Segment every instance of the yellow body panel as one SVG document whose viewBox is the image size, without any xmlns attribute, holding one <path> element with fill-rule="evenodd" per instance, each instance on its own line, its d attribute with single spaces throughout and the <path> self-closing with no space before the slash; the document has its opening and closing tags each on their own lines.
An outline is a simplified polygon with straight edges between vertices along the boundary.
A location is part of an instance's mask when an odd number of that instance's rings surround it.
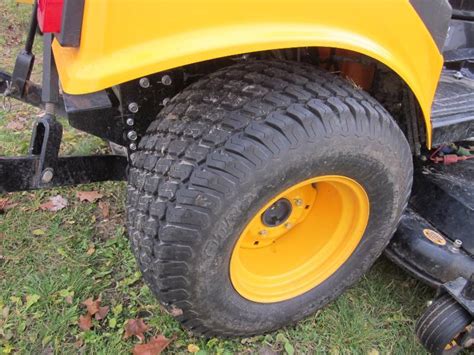
<svg viewBox="0 0 474 355">
<path fill-rule="evenodd" d="M 419 101 L 425 117 L 429 145 L 431 136 L 430 110 L 442 65 L 442 58 L 430 34 L 408 0 L 216 0 L 86 0 L 80 48 L 63 48 L 56 41 L 54 50 L 63 90 L 71 94 L 82 94 L 96 91 L 149 74 L 192 63 L 225 56 L 270 49 L 311 46 L 322 46 L 349 49 L 369 56 L 385 64 L 401 76 L 410 87 Z"/>
</svg>

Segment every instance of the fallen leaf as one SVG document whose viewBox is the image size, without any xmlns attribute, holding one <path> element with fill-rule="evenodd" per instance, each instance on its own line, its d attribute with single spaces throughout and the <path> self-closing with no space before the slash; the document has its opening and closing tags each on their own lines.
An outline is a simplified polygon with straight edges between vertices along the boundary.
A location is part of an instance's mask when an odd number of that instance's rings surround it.
<svg viewBox="0 0 474 355">
<path fill-rule="evenodd" d="M 199 346 L 198 346 L 194 344 L 189 344 L 187 348 L 188 352 L 192 353 L 196 353 L 199 352 L 200 349 Z"/>
<path fill-rule="evenodd" d="M 49 201 L 40 205 L 40 209 L 49 211 L 54 212 L 64 209 L 68 205 L 68 201 L 60 195 L 49 197 Z"/>
<path fill-rule="evenodd" d="M 83 302 L 81 303 L 87 307 L 87 311 L 90 316 L 95 315 L 99 310 L 100 306 L 100 302 L 101 302 L 100 298 L 94 301 L 93 298 L 88 298 Z"/>
<path fill-rule="evenodd" d="M 16 121 L 10 121 L 6 126 L 7 129 L 12 130 L 18 131 L 24 129 L 24 125 L 20 122 Z"/>
<path fill-rule="evenodd" d="M 41 229 L 36 229 L 32 231 L 33 236 L 34 235 L 37 236 L 45 235 L 45 231 Z"/>
<path fill-rule="evenodd" d="M 86 331 L 91 329 L 92 325 L 92 318 L 90 314 L 85 314 L 87 315 L 82 315 L 79 317 L 79 321 L 78 324 L 81 330 Z"/>
<path fill-rule="evenodd" d="M 137 344 L 133 349 L 133 355 L 158 355 L 175 339 L 173 338 L 169 339 L 162 335 L 157 336 L 152 338 L 148 343 L 142 344 Z"/>
<path fill-rule="evenodd" d="M 73 303 L 73 296 L 69 295 L 65 297 L 65 299 L 66 303 L 71 304 Z"/>
<path fill-rule="evenodd" d="M 93 246 L 90 246 L 86 253 L 87 255 L 92 256 L 90 255 L 94 254 L 95 250 L 95 247 L 92 245 Z"/>
<path fill-rule="evenodd" d="M 74 344 L 74 345 L 76 349 L 80 349 L 83 345 L 83 341 L 82 339 L 78 339 Z"/>
<path fill-rule="evenodd" d="M 8 316 L 10 311 L 10 307 L 6 306 L 2 309 L 2 318 L 6 319 Z"/>
<path fill-rule="evenodd" d="M 81 202 L 87 201 L 90 202 L 94 202 L 99 199 L 103 197 L 104 196 L 100 193 L 96 191 L 78 191 L 76 194 L 76 195 Z"/>
<path fill-rule="evenodd" d="M 102 306 L 104 307 L 99 307 L 99 309 L 97 313 L 95 313 L 95 318 L 96 320 L 100 320 L 104 319 L 107 315 L 109 311 L 109 306 Z"/>
<path fill-rule="evenodd" d="M 129 319 L 126 324 L 125 327 L 125 331 L 124 338 L 126 339 L 132 336 L 137 336 L 138 339 L 142 341 L 145 339 L 144 332 L 146 332 L 149 328 L 149 326 L 144 323 L 143 319 L 139 318 L 137 319 Z"/>
<path fill-rule="evenodd" d="M 35 294 L 31 295 L 27 295 L 26 297 L 26 301 L 25 310 L 27 310 L 33 305 L 38 302 L 38 301 L 40 298 L 40 296 Z"/>
<path fill-rule="evenodd" d="M 19 204 L 17 203 L 11 203 L 8 198 L 0 198 L 0 213 L 3 213 L 12 208 L 13 208 Z"/>
<path fill-rule="evenodd" d="M 106 202 L 100 201 L 98 205 L 101 211 L 102 216 L 105 220 L 106 219 L 109 217 L 110 213 L 110 208 L 108 203 Z"/>
<path fill-rule="evenodd" d="M 173 305 L 171 309 L 170 314 L 175 317 L 180 316 L 183 314 L 183 310 L 179 308 L 178 308 Z"/>
</svg>

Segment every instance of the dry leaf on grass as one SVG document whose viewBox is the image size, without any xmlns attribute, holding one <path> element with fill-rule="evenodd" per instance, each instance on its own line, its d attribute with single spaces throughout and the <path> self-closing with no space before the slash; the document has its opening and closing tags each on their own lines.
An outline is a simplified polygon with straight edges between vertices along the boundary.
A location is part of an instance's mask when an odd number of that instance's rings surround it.
<svg viewBox="0 0 474 355">
<path fill-rule="evenodd" d="M 104 319 L 107 315 L 109 311 L 109 306 L 102 306 L 104 307 L 99 307 L 99 309 L 97 313 L 95 313 L 95 318 L 96 320 L 100 320 Z"/>
<path fill-rule="evenodd" d="M 99 310 L 100 306 L 100 302 L 101 302 L 100 298 L 94 301 L 93 298 L 89 298 L 82 302 L 83 305 L 87 307 L 87 311 L 91 316 L 96 314 Z"/>
<path fill-rule="evenodd" d="M 99 199 L 103 197 L 104 196 L 100 193 L 96 191 L 77 191 L 76 194 L 77 198 L 82 202 L 86 201 L 88 202 L 92 202 L 92 203 Z"/>
<path fill-rule="evenodd" d="M 43 210 L 47 211 L 56 212 L 63 209 L 68 206 L 68 201 L 60 195 L 50 197 L 48 202 L 46 202 L 40 205 L 40 209 Z"/>
<path fill-rule="evenodd" d="M 19 204 L 17 203 L 11 203 L 9 199 L 7 198 L 0 198 L 0 213 L 4 213 L 8 210 L 12 208 L 13 208 Z"/>
<path fill-rule="evenodd" d="M 194 344 L 189 344 L 187 347 L 188 352 L 192 353 L 196 353 L 199 352 L 200 349 L 199 346 L 198 346 Z"/>
<path fill-rule="evenodd" d="M 126 339 L 132 336 L 137 336 L 138 339 L 142 341 L 145 339 L 144 333 L 149 330 L 149 326 L 144 323 L 143 319 L 139 318 L 137 319 L 129 319 L 126 324 L 125 327 L 125 331 L 124 338 Z"/>
<path fill-rule="evenodd" d="M 99 205 L 99 210 L 100 208 L 102 216 L 105 220 L 106 219 L 109 217 L 110 213 L 110 207 L 108 203 L 103 201 L 100 201 L 98 205 Z"/>
<path fill-rule="evenodd" d="M 174 337 L 169 339 L 162 335 L 158 335 L 158 336 L 151 338 L 149 342 L 144 344 L 136 344 L 133 350 L 133 355 L 159 355 L 174 339 Z"/>
<path fill-rule="evenodd" d="M 79 318 L 78 324 L 81 330 L 86 331 L 91 329 L 92 325 L 92 318 L 90 314 L 85 314 L 87 315 L 81 315 Z"/>
<path fill-rule="evenodd" d="M 17 131 L 25 129 L 24 128 L 24 124 L 18 121 L 10 121 L 6 126 L 7 129 L 9 130 L 13 130 Z"/>
<path fill-rule="evenodd" d="M 100 306 L 101 300 L 100 298 L 95 300 L 92 298 L 87 298 L 82 304 L 87 307 L 87 311 L 86 315 L 81 315 L 78 322 L 80 329 L 85 330 L 89 330 L 93 325 L 92 320 L 93 315 L 97 321 L 103 320 L 107 315 L 109 311 L 109 306 Z M 72 297 L 71 300 L 72 303 Z"/>
</svg>

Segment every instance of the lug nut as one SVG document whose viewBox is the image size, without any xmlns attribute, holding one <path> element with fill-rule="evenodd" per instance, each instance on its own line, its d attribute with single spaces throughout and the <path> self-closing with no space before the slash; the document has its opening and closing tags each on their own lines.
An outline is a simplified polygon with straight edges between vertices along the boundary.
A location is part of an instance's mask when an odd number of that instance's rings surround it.
<svg viewBox="0 0 474 355">
<path fill-rule="evenodd" d="M 127 133 L 127 138 L 130 140 L 134 141 L 138 138 L 137 133 L 137 132 L 132 130 Z"/>
<path fill-rule="evenodd" d="M 53 170 L 49 168 L 45 170 L 44 170 L 41 177 L 41 182 L 43 183 L 47 183 L 51 182 L 54 176 L 53 171 Z"/>
<path fill-rule="evenodd" d="M 461 247 L 463 243 L 461 240 L 457 239 L 454 242 L 454 248 L 458 249 L 461 248 Z"/>
<path fill-rule="evenodd" d="M 132 118 L 128 118 L 126 121 L 126 123 L 127 125 L 132 126 L 134 125 L 134 119 Z"/>
<path fill-rule="evenodd" d="M 150 82 L 148 78 L 144 77 L 139 80 L 139 85 L 143 88 L 149 88 L 150 86 Z"/>
<path fill-rule="evenodd" d="M 161 79 L 161 81 L 163 85 L 168 86 L 172 84 L 172 80 L 170 76 L 168 75 L 164 75 Z"/>
<path fill-rule="evenodd" d="M 130 103 L 128 107 L 129 111 L 133 113 L 137 113 L 139 109 L 138 104 L 134 102 L 133 102 L 131 103 Z"/>
<path fill-rule="evenodd" d="M 297 198 L 296 200 L 295 198 L 295 202 L 294 200 L 296 206 L 298 206 L 298 207 L 303 205 L 303 200 L 299 198 Z"/>
<path fill-rule="evenodd" d="M 260 230 L 259 233 L 259 235 L 263 236 L 268 234 L 268 231 L 266 230 Z"/>
<path fill-rule="evenodd" d="M 130 150 L 135 151 L 137 149 L 137 145 L 135 143 L 131 143 L 129 146 Z"/>
<path fill-rule="evenodd" d="M 164 100 L 163 98 L 162 105 L 165 106 L 169 103 L 170 99 L 171 98 L 165 98 Z"/>
</svg>

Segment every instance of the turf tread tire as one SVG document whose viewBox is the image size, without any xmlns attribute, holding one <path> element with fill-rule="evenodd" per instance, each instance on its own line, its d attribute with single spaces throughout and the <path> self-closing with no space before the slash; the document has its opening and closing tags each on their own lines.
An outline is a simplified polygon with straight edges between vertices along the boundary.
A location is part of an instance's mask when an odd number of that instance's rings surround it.
<svg viewBox="0 0 474 355">
<path fill-rule="evenodd" d="M 445 346 L 448 344 L 472 322 L 472 318 L 466 310 L 454 299 L 448 294 L 444 294 L 432 303 L 418 321 L 416 325 L 416 335 L 425 348 L 432 354 L 444 354 Z"/>
<path fill-rule="evenodd" d="M 163 305 L 187 328 L 194 332 L 211 336 L 246 336 L 271 330 L 301 319 L 330 301 L 361 276 L 380 254 L 393 234 L 409 197 L 412 181 L 412 166 L 410 149 L 401 131 L 388 112 L 371 96 L 341 78 L 306 64 L 292 62 L 258 61 L 244 63 L 222 69 L 191 85 L 171 100 L 150 126 L 131 159 L 127 199 L 127 220 L 132 249 L 147 283 Z M 216 212 L 223 208 L 227 200 L 234 198 L 237 187 L 249 182 L 254 174 L 260 173 L 266 162 L 285 152 L 298 148 L 302 141 L 321 142 L 336 140 L 344 141 L 354 135 L 383 150 L 394 171 L 401 171 L 395 194 L 396 205 L 386 217 L 388 229 L 360 266 L 360 270 L 349 275 L 334 289 L 334 294 L 308 303 L 305 310 L 282 321 L 253 320 L 255 328 L 242 321 L 227 319 L 228 327 L 215 324 L 197 303 L 197 295 L 191 293 L 197 248 L 213 248 L 212 241 L 203 233 L 213 225 Z M 225 218 L 216 229 L 225 230 L 229 220 Z M 240 212 L 229 210 L 230 218 Z"/>
</svg>

